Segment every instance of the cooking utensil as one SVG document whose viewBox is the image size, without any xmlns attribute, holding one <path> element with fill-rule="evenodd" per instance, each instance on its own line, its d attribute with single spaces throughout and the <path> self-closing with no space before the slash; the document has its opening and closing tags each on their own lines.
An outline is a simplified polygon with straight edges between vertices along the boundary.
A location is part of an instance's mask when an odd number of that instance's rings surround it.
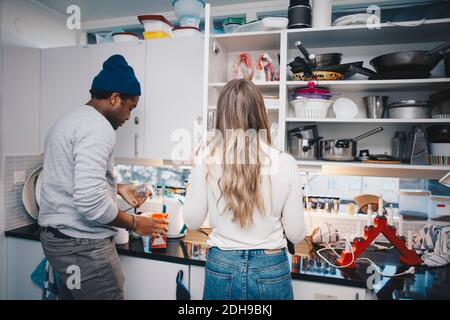
<svg viewBox="0 0 450 320">
<path fill-rule="evenodd" d="M 404 147 L 406 143 L 406 136 L 405 132 L 401 131 L 397 131 L 391 141 L 391 152 L 392 156 L 398 159 L 401 159 L 403 155 L 404 151 Z"/>
<path fill-rule="evenodd" d="M 409 134 L 402 159 L 402 161 L 413 165 L 428 165 L 429 148 L 429 144 L 427 139 L 423 130 L 420 126 L 414 126 Z"/>
<path fill-rule="evenodd" d="M 292 108 L 293 107 L 295 112 L 295 116 L 301 118 L 326 118 L 327 114 L 329 108 L 333 102 L 332 100 L 317 99 L 299 98 L 291 101 Z"/>
<path fill-rule="evenodd" d="M 370 63 L 375 69 L 377 73 L 386 73 L 394 71 L 413 70 L 426 73 L 430 73 L 441 60 L 449 54 L 440 53 L 447 50 L 450 46 L 450 42 L 446 42 L 429 51 L 411 51 L 392 53 L 379 56 L 371 60 Z"/>
<path fill-rule="evenodd" d="M 306 49 L 301 41 L 297 41 L 296 40 L 295 45 L 304 56 L 306 60 L 311 67 L 320 67 L 334 65 L 338 65 L 341 63 L 343 54 L 339 53 L 334 53 L 316 54 L 312 54 Z"/>
<path fill-rule="evenodd" d="M 324 66 L 320 66 L 313 68 L 315 72 L 316 71 L 324 71 L 335 72 L 340 73 L 346 75 L 343 77 L 348 78 L 352 76 L 357 72 L 351 68 L 353 66 L 359 68 L 363 67 L 363 61 L 358 61 L 360 62 L 355 62 L 351 63 L 334 65 Z M 294 61 L 287 65 L 290 67 L 293 74 L 297 74 L 305 71 L 311 69 L 311 66 L 307 65 L 309 69 L 305 69 L 304 66 L 305 62 L 303 58 L 297 57 Z M 301 63 L 300 59 L 303 61 Z"/>
<path fill-rule="evenodd" d="M 358 65 L 352 64 L 350 67 L 350 72 L 355 73 L 361 74 L 369 77 L 369 80 L 383 80 L 406 79 L 420 79 L 431 78 L 431 72 L 425 72 L 414 70 L 399 70 L 381 73 L 378 73 L 372 70 Z"/>
<path fill-rule="evenodd" d="M 367 116 L 367 118 L 374 119 L 380 119 L 384 117 L 385 111 L 389 97 L 385 96 L 367 96 L 369 97 L 364 97 L 363 100 L 366 106 Z"/>
<path fill-rule="evenodd" d="M 300 73 L 295 74 L 292 76 L 292 80 L 297 81 L 309 81 L 313 80 L 322 81 L 336 81 L 344 79 L 344 74 L 342 73 L 327 71 L 319 71 L 313 70 L 312 75 L 308 75 L 302 72 Z"/>
<path fill-rule="evenodd" d="M 37 220 L 39 213 L 39 208 L 37 203 L 36 194 L 36 186 L 38 178 L 41 173 L 43 168 L 41 166 L 33 171 L 27 178 L 24 185 L 22 192 L 22 202 L 24 207 L 26 211 L 33 219 Z"/>
<path fill-rule="evenodd" d="M 380 126 L 379 128 L 372 130 L 361 135 L 353 139 L 326 140 L 320 141 L 320 147 L 321 155 L 322 159 L 326 160 L 337 161 L 351 161 L 355 160 L 357 153 L 357 141 L 361 140 L 380 132 L 384 130 Z"/>
<path fill-rule="evenodd" d="M 431 105 L 429 101 L 411 100 L 407 100 L 401 101 L 389 104 L 388 108 L 389 114 L 389 118 L 404 119 L 425 119 L 431 117 Z"/>
</svg>

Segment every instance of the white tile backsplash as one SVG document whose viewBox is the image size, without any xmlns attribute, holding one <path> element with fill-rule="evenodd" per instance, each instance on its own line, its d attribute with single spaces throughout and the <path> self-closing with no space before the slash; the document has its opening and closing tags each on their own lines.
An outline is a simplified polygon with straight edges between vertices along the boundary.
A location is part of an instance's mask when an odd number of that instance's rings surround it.
<svg viewBox="0 0 450 320">
<path fill-rule="evenodd" d="M 43 161 L 43 155 L 21 155 L 17 156 L 13 155 L 5 157 L 5 179 L 2 187 L 4 188 L 4 204 L 2 205 L 5 215 L 5 229 L 10 230 L 37 222 L 28 215 L 22 203 L 22 191 L 24 186 L 23 179 L 18 179 L 21 174 L 16 174 L 19 172 L 25 172 L 25 179 L 36 169 L 42 165 Z"/>
</svg>

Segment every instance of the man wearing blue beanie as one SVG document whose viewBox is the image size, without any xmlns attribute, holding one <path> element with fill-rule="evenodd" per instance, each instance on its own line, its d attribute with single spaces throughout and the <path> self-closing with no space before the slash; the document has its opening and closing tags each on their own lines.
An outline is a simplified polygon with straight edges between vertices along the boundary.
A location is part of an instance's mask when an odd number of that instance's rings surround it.
<svg viewBox="0 0 450 320">
<path fill-rule="evenodd" d="M 132 69 L 122 55 L 114 55 L 105 62 L 102 70 L 93 81 L 91 91 L 91 99 L 86 105 L 76 108 L 59 119 L 48 133 L 45 144 L 45 155 L 42 180 L 39 224 L 42 228 L 41 241 L 44 252 L 53 269 L 61 275 L 60 298 L 81 300 L 90 299 L 124 299 L 124 278 L 113 239 L 117 231 L 115 227 L 131 230 L 141 235 L 154 237 L 167 232 L 167 220 L 130 215 L 118 209 L 116 198 L 117 193 L 133 207 L 139 208 L 152 192 L 140 196 L 131 185 L 117 185 L 114 175 L 114 150 L 116 138 L 116 130 L 129 120 L 132 110 L 137 107 L 141 93 L 140 84 Z"/>
</svg>

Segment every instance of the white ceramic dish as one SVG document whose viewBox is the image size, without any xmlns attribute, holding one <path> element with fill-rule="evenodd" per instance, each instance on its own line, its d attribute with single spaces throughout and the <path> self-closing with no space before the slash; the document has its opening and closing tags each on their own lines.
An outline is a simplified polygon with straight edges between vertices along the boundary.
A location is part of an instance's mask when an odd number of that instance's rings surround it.
<svg viewBox="0 0 450 320">
<path fill-rule="evenodd" d="M 128 33 L 118 33 L 112 35 L 113 40 L 115 43 L 128 42 L 135 42 L 140 40 L 138 36 Z"/>
<path fill-rule="evenodd" d="M 345 98 L 339 98 L 334 102 L 333 107 L 337 119 L 355 119 L 358 113 L 358 107 L 356 103 L 353 100 Z"/>
<path fill-rule="evenodd" d="M 30 174 L 26 180 L 22 193 L 22 202 L 27 212 L 32 218 L 37 220 L 39 213 L 39 209 L 36 198 L 36 185 L 39 175 L 42 170 L 42 167 L 39 167 Z"/>
<path fill-rule="evenodd" d="M 331 105 L 333 101 L 332 100 L 314 99 L 299 98 L 291 102 L 292 107 L 293 107 L 295 112 L 295 116 L 301 118 L 326 118 L 327 116 L 328 110 Z"/>
<path fill-rule="evenodd" d="M 340 18 L 339 18 L 334 21 L 333 26 L 340 26 L 359 25 L 364 25 L 371 21 L 369 19 L 373 16 L 370 14 L 353 14 L 351 15 L 344 16 Z"/>
</svg>

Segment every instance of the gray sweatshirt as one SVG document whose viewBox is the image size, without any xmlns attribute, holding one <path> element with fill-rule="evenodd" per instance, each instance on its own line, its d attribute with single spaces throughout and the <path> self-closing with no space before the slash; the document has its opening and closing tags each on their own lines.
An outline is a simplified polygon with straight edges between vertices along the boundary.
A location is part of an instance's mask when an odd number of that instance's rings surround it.
<svg viewBox="0 0 450 320">
<path fill-rule="evenodd" d="M 113 128 L 106 118 L 91 106 L 83 106 L 76 108 L 59 119 L 46 136 L 44 166 L 42 174 L 41 200 L 39 218 L 39 225 L 44 227 L 48 226 L 59 229 L 63 233 L 74 238 L 99 239 L 104 239 L 115 235 L 115 228 L 108 226 L 116 217 L 118 213 L 118 209 L 116 200 L 117 190 L 114 174 L 114 149 L 116 136 Z"/>
</svg>

